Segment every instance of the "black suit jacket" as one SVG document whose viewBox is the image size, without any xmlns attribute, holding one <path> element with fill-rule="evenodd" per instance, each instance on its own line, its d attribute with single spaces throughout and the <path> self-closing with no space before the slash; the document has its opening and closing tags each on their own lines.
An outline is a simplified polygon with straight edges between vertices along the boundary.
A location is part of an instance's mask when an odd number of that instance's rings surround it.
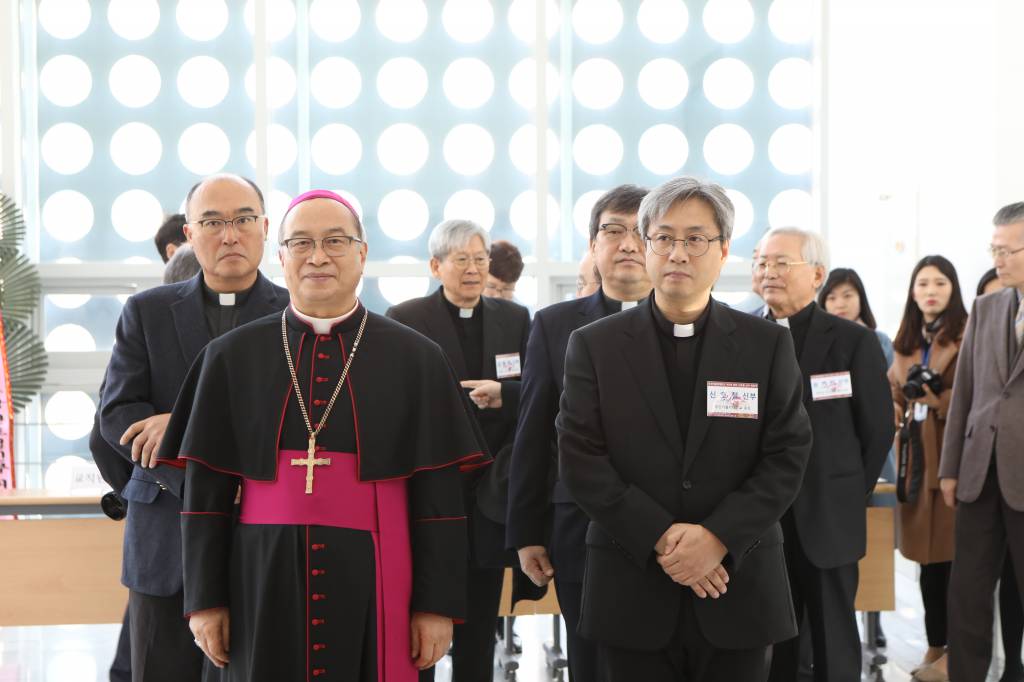
<svg viewBox="0 0 1024 682">
<path fill-rule="evenodd" d="M 576 582 L 582 581 L 585 555 L 583 540 L 589 520 L 575 504 L 564 485 L 557 481 L 557 456 L 555 422 L 563 386 L 566 348 L 572 332 L 605 316 L 602 293 L 600 289 L 590 296 L 554 304 L 536 312 L 527 347 L 519 417 L 510 464 L 506 544 L 516 549 L 532 545 L 549 545 L 559 578 Z M 552 502 L 564 504 L 557 527 L 549 528 Z"/>
<path fill-rule="evenodd" d="M 444 300 L 442 288 L 438 288 L 433 294 L 404 302 L 389 309 L 386 315 L 421 333 L 437 343 L 444 350 L 456 372 L 458 380 L 491 379 L 502 383 L 502 407 L 497 409 L 474 410 L 494 462 L 483 470 L 475 484 L 476 505 L 487 518 L 498 524 L 504 524 L 507 502 L 508 463 L 518 415 L 521 383 L 520 377 L 497 379 L 495 356 L 514 353 L 519 354 L 521 368 L 524 362 L 530 326 L 529 311 L 521 305 L 498 298 L 483 297 L 483 377 L 469 376 L 455 326 Z M 503 548 L 503 537 L 494 543 L 497 548 Z"/>
<path fill-rule="evenodd" d="M 203 309 L 202 273 L 192 279 L 143 291 L 129 298 L 122 311 L 116 330 L 116 342 L 107 371 L 100 402 L 99 427 L 105 443 L 130 463 L 131 447 L 119 445 L 119 438 L 131 424 L 156 414 L 170 413 L 192 361 L 211 339 Z M 182 589 L 180 513 L 184 470 L 166 466 L 146 470 L 136 465 L 120 494 L 130 503 L 125 531 L 122 582 L 131 589 L 154 596 L 171 596 Z M 239 325 L 282 309 L 288 304 L 288 292 L 259 274 L 253 289 L 239 310 Z"/>
<path fill-rule="evenodd" d="M 718 648 L 751 648 L 785 640 L 797 633 L 782 547 L 779 519 L 798 494 L 811 445 L 811 428 L 802 402 L 800 377 L 790 336 L 784 329 L 712 301 L 704 337 L 686 443 L 682 443 L 677 416 L 651 310 L 653 297 L 639 307 L 601 320 L 573 333 L 567 349 L 564 390 L 557 422 L 560 474 L 571 494 L 592 520 L 587 535 L 587 559 L 580 629 L 585 637 L 623 648 L 654 651 L 666 647 L 677 625 L 681 599 L 693 599 L 698 623 L 705 638 Z M 716 535 L 729 551 L 723 562 L 731 577 L 727 593 L 718 599 L 699 600 L 686 588 L 671 581 L 656 562 L 654 545 L 673 522 L 699 523 Z M 757 419 L 707 417 L 707 382 L 711 381 L 757 383 Z"/>
<path fill-rule="evenodd" d="M 803 486 L 793 506 L 794 519 L 804 552 L 813 564 L 821 568 L 831 568 L 857 562 L 866 552 L 866 514 L 867 498 L 874 488 L 893 441 L 894 431 L 890 389 L 887 383 L 887 364 L 874 332 L 860 325 L 831 315 L 814 305 L 799 363 L 803 377 L 804 404 L 812 422 L 814 443 Z M 810 384 L 810 376 L 845 371 L 850 373 L 853 389 L 853 398 L 813 400 Z"/>
</svg>

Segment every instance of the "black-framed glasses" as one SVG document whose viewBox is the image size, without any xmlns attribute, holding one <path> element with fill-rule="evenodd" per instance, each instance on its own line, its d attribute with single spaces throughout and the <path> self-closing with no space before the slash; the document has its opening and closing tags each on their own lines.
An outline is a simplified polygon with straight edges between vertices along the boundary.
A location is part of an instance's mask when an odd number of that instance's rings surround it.
<svg viewBox="0 0 1024 682">
<path fill-rule="evenodd" d="M 647 238 L 652 252 L 660 256 L 669 256 L 675 248 L 676 243 L 681 243 L 685 252 L 689 255 L 695 257 L 702 256 L 708 252 L 711 242 L 724 242 L 724 237 L 720 236 L 711 238 L 701 234 L 692 234 L 682 238 L 676 238 L 666 233 L 657 233 Z"/>
<path fill-rule="evenodd" d="M 642 236 L 637 226 L 629 227 L 619 223 L 605 223 L 599 225 L 599 235 L 604 235 L 605 239 L 611 242 L 622 242 L 629 234 L 642 240 Z"/>
<path fill-rule="evenodd" d="M 786 276 L 791 270 L 793 266 L 802 265 L 811 263 L 807 261 L 782 261 L 760 260 L 754 264 L 755 271 L 760 275 L 765 275 L 769 269 L 773 269 L 779 276 Z"/>
<path fill-rule="evenodd" d="M 232 219 L 213 218 L 195 221 L 193 224 L 198 225 L 203 232 L 214 233 L 219 233 L 226 229 L 229 225 L 233 226 L 240 231 L 252 231 L 260 220 L 266 216 L 247 214 L 238 216 Z"/>
<path fill-rule="evenodd" d="M 284 240 L 280 243 L 292 257 L 300 258 L 307 257 L 312 254 L 318 244 L 327 255 L 333 257 L 346 256 L 354 244 L 363 244 L 364 240 L 348 235 L 333 235 L 318 240 L 313 238 L 299 237 Z"/>
<path fill-rule="evenodd" d="M 993 259 L 998 259 L 1000 258 L 1004 259 L 1021 251 L 1024 251 L 1024 246 L 1016 249 L 1010 249 L 1006 247 L 1001 247 L 992 245 L 987 249 Z"/>
</svg>

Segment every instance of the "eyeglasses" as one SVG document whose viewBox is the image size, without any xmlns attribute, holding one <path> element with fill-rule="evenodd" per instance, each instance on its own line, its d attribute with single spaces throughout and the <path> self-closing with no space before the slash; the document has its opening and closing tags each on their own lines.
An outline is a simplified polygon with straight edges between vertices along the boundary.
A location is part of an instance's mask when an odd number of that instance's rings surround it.
<svg viewBox="0 0 1024 682">
<path fill-rule="evenodd" d="M 799 265 L 810 264 L 810 262 L 804 261 L 798 261 L 794 262 L 786 261 L 777 261 L 761 260 L 756 263 L 754 267 L 755 271 L 761 275 L 766 274 L 769 268 L 773 269 L 779 276 L 786 276 L 791 270 L 793 266 Z"/>
<path fill-rule="evenodd" d="M 318 243 L 327 256 L 338 257 L 347 255 L 353 244 L 364 244 L 363 240 L 352 236 L 344 235 L 329 236 L 319 240 L 302 237 L 283 240 L 281 244 L 292 257 L 300 258 L 307 257 L 313 253 Z"/>
<path fill-rule="evenodd" d="M 998 247 L 993 245 L 989 247 L 988 251 L 993 259 L 1005 259 L 1012 255 L 1024 250 L 1024 247 L 1013 249 L 1009 249 L 1005 247 Z"/>
<path fill-rule="evenodd" d="M 643 238 L 637 226 L 631 228 L 619 223 L 606 223 L 600 225 L 598 234 L 603 235 L 605 240 L 615 243 L 623 241 L 628 235 L 637 237 L 639 239 Z"/>
<path fill-rule="evenodd" d="M 238 216 L 232 219 L 225 219 L 215 218 L 195 221 L 193 224 L 197 225 L 205 232 L 212 234 L 219 234 L 230 225 L 234 226 L 238 231 L 250 231 L 255 228 L 259 220 L 265 217 L 261 215 L 247 215 Z"/>
<path fill-rule="evenodd" d="M 468 268 L 471 263 L 480 270 L 487 267 L 490 261 L 489 257 L 485 256 L 480 256 L 470 257 L 465 255 L 462 255 L 448 259 L 456 268 L 464 270 Z"/>
<path fill-rule="evenodd" d="M 711 242 L 724 242 L 724 236 L 709 238 L 701 234 L 694 234 L 678 239 L 669 234 L 663 233 L 658 233 L 647 238 L 652 252 L 660 256 L 668 256 L 674 251 L 676 243 L 682 243 L 684 251 L 689 255 L 695 257 L 702 256 L 708 252 Z"/>
</svg>

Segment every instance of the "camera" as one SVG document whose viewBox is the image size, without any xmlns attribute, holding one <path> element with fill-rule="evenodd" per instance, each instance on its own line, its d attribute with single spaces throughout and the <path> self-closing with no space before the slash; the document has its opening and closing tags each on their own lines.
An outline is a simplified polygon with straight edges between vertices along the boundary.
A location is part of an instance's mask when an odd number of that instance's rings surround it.
<svg viewBox="0 0 1024 682">
<path fill-rule="evenodd" d="M 917 364 L 915 364 L 909 369 L 906 382 L 902 387 L 902 391 L 904 395 L 908 400 L 912 400 L 921 398 L 925 396 L 924 386 L 927 385 L 936 396 L 942 391 L 943 385 L 941 376 L 928 367 Z"/>
</svg>

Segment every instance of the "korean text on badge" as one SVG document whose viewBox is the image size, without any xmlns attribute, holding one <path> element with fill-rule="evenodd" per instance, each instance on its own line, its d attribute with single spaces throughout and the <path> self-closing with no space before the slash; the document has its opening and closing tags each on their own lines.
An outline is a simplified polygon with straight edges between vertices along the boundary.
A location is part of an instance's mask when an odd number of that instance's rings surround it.
<svg viewBox="0 0 1024 682">
<path fill-rule="evenodd" d="M 707 416 L 750 419 L 758 419 L 758 394 L 759 388 L 757 383 L 721 382 L 707 381 Z"/>
<path fill-rule="evenodd" d="M 848 398 L 853 397 L 852 379 L 849 371 L 810 375 L 811 392 L 813 401 Z"/>
<path fill-rule="evenodd" d="M 521 374 L 521 363 L 519 353 L 512 353 L 508 354 L 495 355 L 496 371 L 496 375 L 498 379 L 503 379 L 519 377 Z"/>
</svg>

